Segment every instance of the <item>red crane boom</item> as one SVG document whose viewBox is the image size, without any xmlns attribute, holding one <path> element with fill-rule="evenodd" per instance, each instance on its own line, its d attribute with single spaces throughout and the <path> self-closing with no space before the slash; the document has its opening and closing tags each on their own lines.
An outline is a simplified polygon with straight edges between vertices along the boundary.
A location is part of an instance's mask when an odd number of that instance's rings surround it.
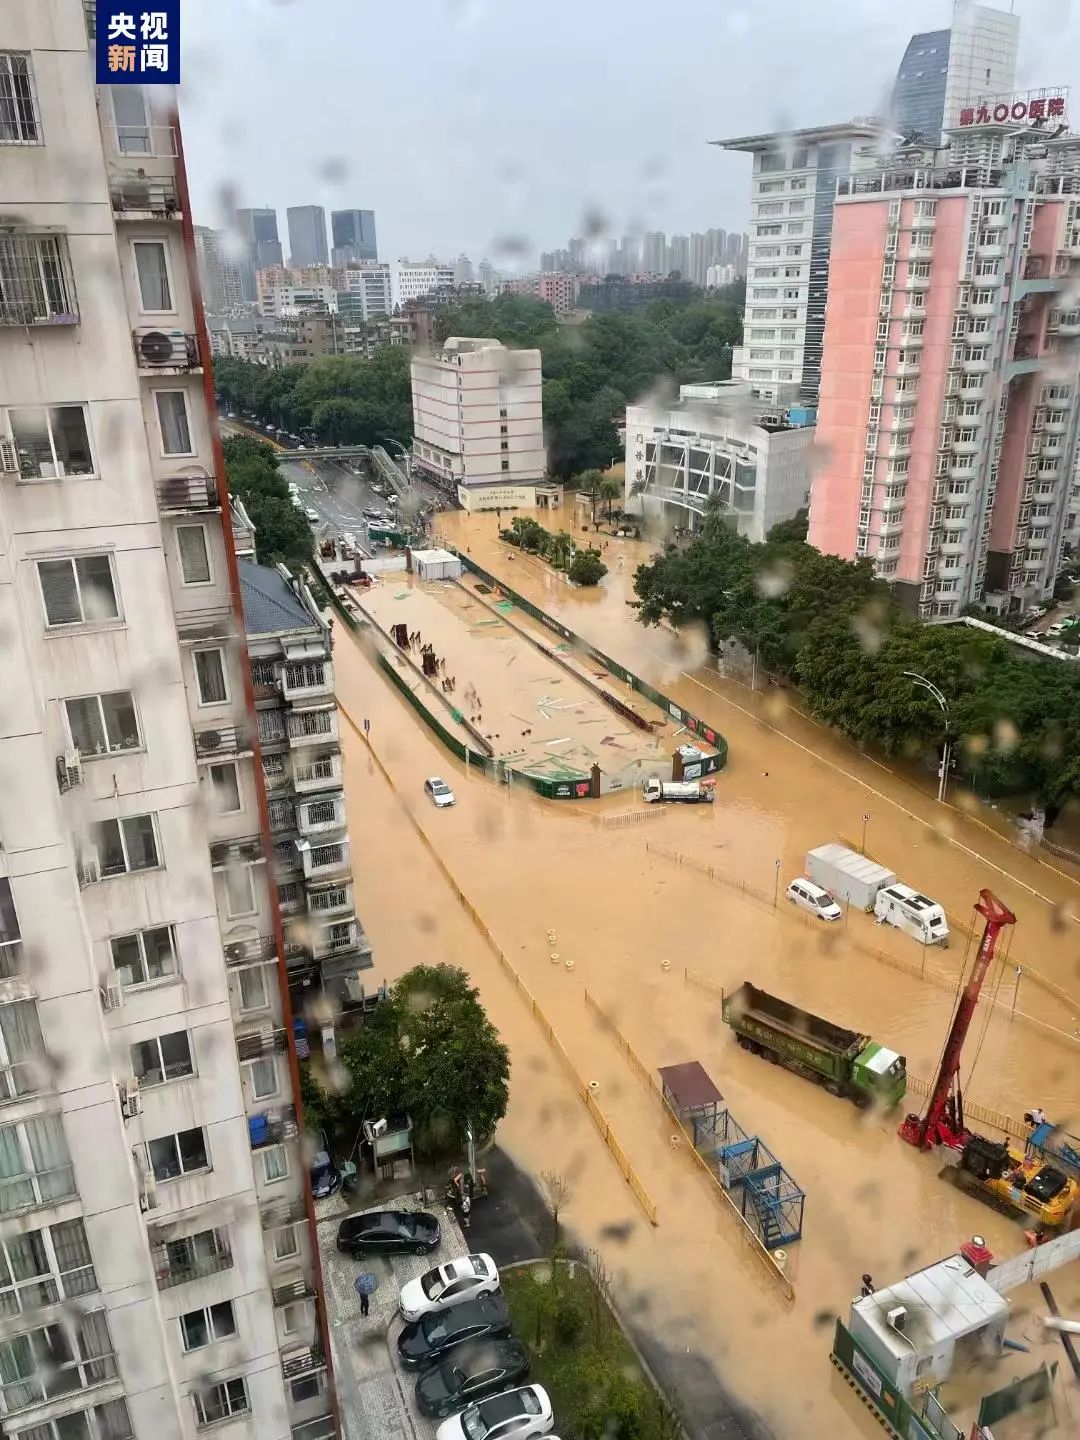
<svg viewBox="0 0 1080 1440">
<path fill-rule="evenodd" d="M 1016 916 L 986 888 L 979 891 L 979 900 L 975 908 L 985 919 L 986 923 L 969 979 L 958 1002 L 938 1073 L 924 1115 L 908 1114 L 899 1128 L 900 1137 L 920 1149 L 928 1149 L 940 1144 L 960 1149 L 969 1137 L 964 1124 L 962 1094 L 959 1082 L 959 1072 L 962 1050 L 987 972 L 993 959 L 999 935 L 1004 928 L 1015 923 Z"/>
</svg>

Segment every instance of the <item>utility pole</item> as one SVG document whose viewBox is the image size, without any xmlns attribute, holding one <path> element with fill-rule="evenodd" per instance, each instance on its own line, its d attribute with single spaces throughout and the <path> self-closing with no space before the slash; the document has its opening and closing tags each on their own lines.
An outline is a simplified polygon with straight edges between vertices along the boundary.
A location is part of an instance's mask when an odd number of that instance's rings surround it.
<svg viewBox="0 0 1080 1440">
<path fill-rule="evenodd" d="M 952 748 L 950 726 L 950 715 L 948 701 L 940 689 L 932 682 L 917 672 L 905 671 L 901 672 L 916 685 L 928 692 L 941 709 L 944 719 L 944 738 L 939 771 L 938 802 L 943 803 L 945 799 Z"/>
</svg>

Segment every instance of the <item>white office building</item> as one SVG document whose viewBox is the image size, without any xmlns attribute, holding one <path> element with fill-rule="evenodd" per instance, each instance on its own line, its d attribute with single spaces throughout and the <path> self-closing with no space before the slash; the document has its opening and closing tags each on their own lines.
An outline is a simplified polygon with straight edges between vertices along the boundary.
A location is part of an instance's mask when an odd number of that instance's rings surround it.
<svg viewBox="0 0 1080 1440">
<path fill-rule="evenodd" d="M 338 311 L 338 291 L 333 284 L 278 284 L 264 285 L 260 279 L 258 295 L 259 313 L 263 318 L 294 318 L 304 311 L 314 310 L 332 314 Z"/>
<path fill-rule="evenodd" d="M 833 209 L 837 180 L 855 168 L 860 150 L 872 146 L 886 133 L 879 121 L 857 120 L 848 123 L 746 136 L 711 143 L 753 156 L 752 189 L 742 346 L 734 351 L 731 377 L 749 381 L 756 397 L 777 404 L 798 399 L 809 406 L 818 403 Z"/>
<path fill-rule="evenodd" d="M 390 264 L 371 262 L 353 262 L 343 268 L 343 290 L 353 297 L 359 297 L 359 307 L 363 321 L 392 313 L 393 305 Z"/>
<path fill-rule="evenodd" d="M 624 511 L 674 527 L 698 530 L 709 504 L 718 505 L 742 534 L 755 543 L 763 541 L 774 524 L 790 518 L 808 503 L 810 480 L 808 463 L 814 432 L 812 426 L 792 426 L 780 412 L 765 412 L 744 380 L 681 386 L 679 400 L 670 404 L 630 406 L 626 410 Z"/>
<path fill-rule="evenodd" d="M 543 432 L 541 354 L 539 350 L 512 350 L 493 339 L 451 337 L 434 354 L 414 357 L 411 367 L 414 429 L 413 464 L 469 509 L 534 505 L 536 485 L 544 480 L 546 461 Z"/>
<path fill-rule="evenodd" d="M 0 1425 L 7 1440 L 189 1440 L 226 1424 L 230 1440 L 323 1440 L 334 1435 L 304 1160 L 297 1136 L 298 1083 L 280 915 L 267 878 L 271 845 L 231 529 L 222 519 L 222 458 L 209 413 L 209 347 L 200 302 L 189 283 L 196 257 L 172 91 L 94 88 L 93 7 L 76 0 L 6 0 L 0 11 L 0 495 L 0 1129 Z"/>
<path fill-rule="evenodd" d="M 453 286 L 455 282 L 455 267 L 432 259 L 419 262 L 400 260 L 391 263 L 391 292 L 393 308 L 399 308 L 408 301 L 421 298 L 440 288 Z"/>
</svg>

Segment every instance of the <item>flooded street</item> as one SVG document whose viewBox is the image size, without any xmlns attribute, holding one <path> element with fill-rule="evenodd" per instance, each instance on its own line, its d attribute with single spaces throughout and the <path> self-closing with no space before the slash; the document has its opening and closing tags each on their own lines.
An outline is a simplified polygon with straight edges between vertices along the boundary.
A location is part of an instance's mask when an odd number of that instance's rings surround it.
<svg viewBox="0 0 1080 1440">
<path fill-rule="evenodd" d="M 800 718 L 768 710 L 769 702 L 700 669 L 666 630 L 643 631 L 626 605 L 641 547 L 608 542 L 608 581 L 598 592 L 576 592 L 529 557 L 506 558 L 491 515 L 440 517 L 442 533 L 583 635 L 718 726 L 732 747 L 713 807 L 666 807 L 645 825 L 608 829 L 602 818 L 638 802 L 627 795 L 561 807 L 464 771 L 338 624 L 335 653 L 359 911 L 374 947 L 377 977 L 390 979 L 419 961 L 458 963 L 469 970 L 512 1053 L 511 1103 L 499 1140 L 529 1171 L 561 1170 L 573 1183 L 565 1220 L 581 1243 L 602 1249 L 631 1317 L 716 1364 L 724 1384 L 771 1425 L 776 1436 L 866 1437 L 879 1431 L 828 1364 L 833 1318 L 844 1315 L 865 1271 L 883 1285 L 956 1248 L 976 1230 L 1000 1256 L 1024 1246 L 1019 1227 L 939 1180 L 935 1163 L 896 1138 L 897 1117 L 865 1112 L 736 1047 L 715 999 L 683 978 L 684 966 L 730 990 L 746 979 L 905 1053 L 911 1074 L 931 1078 L 949 1021 L 953 993 L 869 958 L 879 946 L 918 966 L 922 948 L 859 913 L 834 927 L 809 928 L 768 898 L 802 869 L 805 849 L 846 835 L 857 844 L 867 812 L 867 849 L 959 917 L 967 916 L 981 886 L 990 885 L 1018 914 L 1013 951 L 1071 994 L 1080 992 L 1074 884 L 1023 855 L 981 825 L 934 803 Z M 586 989 L 615 1021 L 648 1068 L 700 1059 L 744 1126 L 760 1136 L 807 1194 L 803 1238 L 787 1250 L 795 1303 L 788 1307 L 691 1161 L 673 1142 L 671 1121 L 584 1004 Z M 1080 1051 L 1068 1038 L 1080 1022 L 1070 1008 L 1025 977 L 1018 1006 L 1062 1032 L 1059 1039 L 1007 1016 L 1013 992 L 1002 977 L 998 1013 L 981 1007 L 964 1056 L 969 1097 L 1016 1116 L 1036 1103 L 1063 1122 L 1080 1109 Z M 408 810 L 531 990 L 596 1098 L 659 1212 L 657 1228 L 648 1225 L 533 1017 L 419 839 Z M 1033 1347 L 1016 1374 L 1060 1354 L 1029 1317 L 1011 1331 Z M 446 775 L 458 795 L 456 808 L 437 811 L 422 794 L 424 776 Z M 963 935 L 925 958 L 933 972 L 954 977 L 966 953 Z M 674 860 L 681 854 L 766 894 L 763 903 Z M 371 742 L 393 784 L 381 775 L 350 721 L 371 724 Z M 1062 1279 L 1060 1303 L 1080 1303 Z M 775 1385 L 780 1353 L 786 1385 Z"/>
</svg>

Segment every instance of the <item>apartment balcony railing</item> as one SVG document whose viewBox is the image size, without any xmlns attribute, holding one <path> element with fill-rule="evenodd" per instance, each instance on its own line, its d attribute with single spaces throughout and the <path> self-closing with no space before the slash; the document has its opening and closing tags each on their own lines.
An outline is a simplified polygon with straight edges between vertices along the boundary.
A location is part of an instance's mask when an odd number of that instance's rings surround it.
<svg viewBox="0 0 1080 1440">
<path fill-rule="evenodd" d="M 326 1361 L 320 1349 L 316 1347 L 304 1347 L 283 1354 L 281 1363 L 284 1376 L 288 1382 L 315 1375 L 327 1369 Z"/>
<path fill-rule="evenodd" d="M 325 885 L 318 887 L 312 886 L 307 889 L 306 896 L 308 910 L 314 917 L 325 917 L 349 912 L 355 907 L 351 883 Z"/>
<path fill-rule="evenodd" d="M 0 327 L 38 327 L 74 325 L 80 322 L 67 236 L 63 234 L 30 233 L 18 230 L 5 232 L 0 228 Z"/>
<path fill-rule="evenodd" d="M 210 846 L 211 867 L 216 870 L 224 869 L 230 865 L 260 862 L 264 858 L 261 835 L 242 839 L 218 842 Z"/>
<path fill-rule="evenodd" d="M 1064 420 L 1054 420 L 1046 419 L 1043 428 L 1045 434 L 1049 436 L 1061 436 L 1067 431 L 1067 422 Z M 1080 328 L 1080 321 L 1078 321 L 1078 328 Z"/>
<path fill-rule="evenodd" d="M 360 933 L 359 926 L 354 921 L 332 926 L 318 932 L 312 937 L 311 950 L 315 959 L 326 959 L 338 955 L 350 953 L 358 948 Z"/>
<path fill-rule="evenodd" d="M 223 726 L 194 731 L 194 739 L 197 762 L 208 763 L 233 758 L 248 756 L 252 753 L 250 737 L 243 726 Z"/>
<path fill-rule="evenodd" d="M 335 706 L 331 706 L 326 708 L 292 711 L 287 716 L 287 734 L 290 746 L 337 743 L 339 739 L 338 720 Z"/>
<path fill-rule="evenodd" d="M 238 1057 L 241 1061 L 250 1061 L 264 1056 L 284 1053 L 287 1048 L 286 1032 L 282 1028 L 267 1024 L 254 1029 L 250 1029 L 237 1033 L 235 1037 Z"/>
<path fill-rule="evenodd" d="M 196 337 L 193 333 L 158 327 L 140 327 L 132 331 L 133 346 L 138 369 L 143 375 L 158 374 L 180 374 L 198 370 L 201 365 Z"/>
<path fill-rule="evenodd" d="M 226 1235 L 214 1232 L 213 1238 L 200 1254 L 190 1249 L 186 1259 L 175 1259 L 175 1251 L 181 1248 L 175 1245 L 173 1259 L 167 1244 L 163 1242 L 154 1245 L 152 1251 L 157 1287 L 162 1290 L 207 1277 L 233 1267 L 233 1257 Z"/>
<path fill-rule="evenodd" d="M 294 763 L 292 777 L 293 788 L 298 795 L 326 789 L 343 783 L 342 761 L 339 751 L 328 755 L 322 756 L 308 763 Z"/>
<path fill-rule="evenodd" d="M 277 893 L 278 907 L 283 915 L 294 914 L 306 908 L 305 886 L 299 880 L 277 885 Z"/>
<path fill-rule="evenodd" d="M 967 310 L 972 317 L 993 317 L 998 313 L 999 307 L 998 301 L 989 301 L 969 302 Z"/>
<path fill-rule="evenodd" d="M 276 836 L 291 834 L 297 830 L 297 819 L 296 806 L 291 798 L 276 798 L 268 804 L 270 830 Z"/>
<path fill-rule="evenodd" d="M 226 967 L 237 967 L 261 963 L 269 963 L 276 960 L 276 943 L 273 937 L 267 936 L 233 943 L 223 947 Z"/>
<path fill-rule="evenodd" d="M 333 665 L 327 660 L 313 662 L 285 663 L 281 671 L 281 692 L 286 700 L 307 699 L 323 696 L 332 696 L 334 692 Z"/>
<path fill-rule="evenodd" d="M 308 837 L 332 834 L 345 828 L 347 821 L 344 797 L 339 794 L 333 798 L 313 800 L 299 803 L 296 807 L 296 822 L 301 835 Z"/>
<path fill-rule="evenodd" d="M 290 1106 L 274 1108 L 263 1113 L 248 1117 L 249 1140 L 253 1151 L 274 1144 L 296 1138 L 298 1131 L 295 1110 Z"/>
<path fill-rule="evenodd" d="M 176 615 L 177 636 L 182 644 L 196 644 L 206 641 L 231 639 L 235 633 L 235 622 L 231 604 L 223 600 L 218 604 L 180 611 Z"/>
<path fill-rule="evenodd" d="M 301 1274 L 293 1280 L 274 1286 L 272 1291 L 273 1303 L 275 1307 L 282 1308 L 297 1301 L 313 1298 L 317 1292 L 308 1279 Z"/>
<path fill-rule="evenodd" d="M 110 195 L 113 212 L 118 219 L 137 220 L 159 220 L 179 218 L 179 205 L 177 186 L 174 178 L 166 176 L 149 176 L 140 168 L 128 167 L 122 168 L 110 167 Z"/>
<path fill-rule="evenodd" d="M 1080 335 L 1080 317 L 1074 315 L 1062 316 L 1057 325 L 1057 332 L 1060 337 L 1070 338 Z"/>
<path fill-rule="evenodd" d="M 273 861 L 273 871 L 275 876 L 279 881 L 289 875 L 299 872 L 302 868 L 301 856 L 296 845 L 292 840 L 274 844 Z"/>
<path fill-rule="evenodd" d="M 303 1196 L 295 1196 L 288 1199 L 267 1201 L 259 1206 L 259 1210 L 261 1226 L 264 1231 L 280 1228 L 304 1220 L 306 1216 L 305 1202 Z"/>
<path fill-rule="evenodd" d="M 929 276 L 918 276 L 909 274 L 896 282 L 895 288 L 906 291 L 927 291 L 930 287 L 931 281 Z"/>
<path fill-rule="evenodd" d="M 348 843 L 344 840 L 324 843 L 301 840 L 297 846 L 305 876 L 309 878 L 326 879 L 350 872 L 350 852 Z"/>
<path fill-rule="evenodd" d="M 106 137 L 114 153 L 127 158 L 176 159 L 178 152 L 176 128 L 170 125 L 137 125 L 106 126 Z"/>
<path fill-rule="evenodd" d="M 158 480 L 155 486 L 159 511 L 163 514 L 197 513 L 220 509 L 220 501 L 215 480 L 207 475 L 184 477 L 174 477 Z"/>
<path fill-rule="evenodd" d="M 335 1440 L 338 1433 L 334 1419 L 332 1415 L 326 1415 L 292 1426 L 290 1440 Z"/>
<path fill-rule="evenodd" d="M 891 367 L 890 374 L 902 378 L 918 376 L 921 370 L 921 361 L 914 357 L 902 362 L 898 361 Z"/>
</svg>

